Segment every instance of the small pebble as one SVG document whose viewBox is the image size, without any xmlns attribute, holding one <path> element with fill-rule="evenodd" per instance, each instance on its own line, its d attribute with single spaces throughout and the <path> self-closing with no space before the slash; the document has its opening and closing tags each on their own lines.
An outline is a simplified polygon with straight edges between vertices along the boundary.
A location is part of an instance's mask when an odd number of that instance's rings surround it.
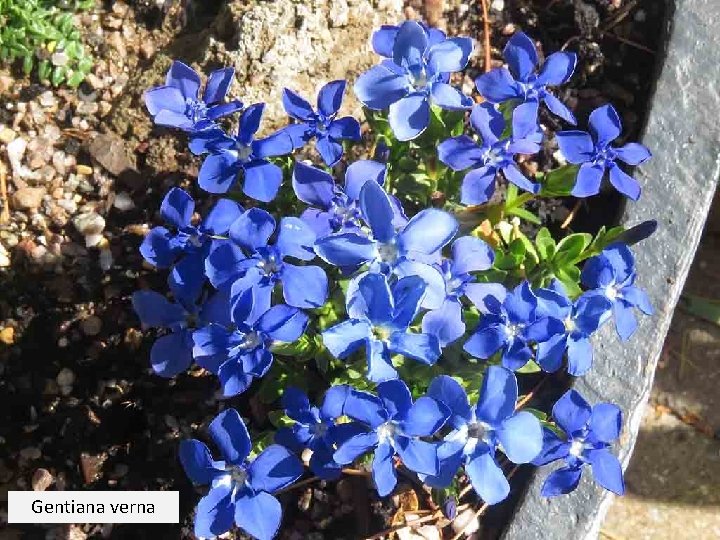
<svg viewBox="0 0 720 540">
<path fill-rule="evenodd" d="M 14 342 L 14 332 L 15 332 L 13 327 L 4 327 L 0 332 L 0 342 L 6 345 L 12 345 Z"/>
<path fill-rule="evenodd" d="M 90 336 L 95 336 L 99 334 L 102 328 L 102 320 L 95 315 L 91 315 L 81 320 L 80 325 L 81 329 L 85 335 Z"/>
<path fill-rule="evenodd" d="M 56 377 L 56 381 L 59 386 L 72 386 L 75 380 L 75 376 L 73 372 L 68 368 L 63 368 Z"/>
<path fill-rule="evenodd" d="M 19 453 L 21 458 L 27 460 L 35 460 L 41 458 L 42 454 L 39 448 L 33 447 L 26 447 L 21 449 Z"/>
<path fill-rule="evenodd" d="M 93 171 L 92 167 L 83 164 L 80 164 L 76 165 L 76 170 L 77 174 L 83 175 L 86 176 L 92 175 Z"/>
<path fill-rule="evenodd" d="M 113 206 L 117 209 L 121 211 L 127 211 L 132 210 L 135 206 L 134 202 L 128 193 L 124 192 L 117 193 L 113 202 Z"/>
<path fill-rule="evenodd" d="M 32 487 L 33 491 L 45 491 L 54 481 L 54 477 L 48 470 L 43 468 L 38 468 L 34 473 L 31 482 Z"/>
</svg>

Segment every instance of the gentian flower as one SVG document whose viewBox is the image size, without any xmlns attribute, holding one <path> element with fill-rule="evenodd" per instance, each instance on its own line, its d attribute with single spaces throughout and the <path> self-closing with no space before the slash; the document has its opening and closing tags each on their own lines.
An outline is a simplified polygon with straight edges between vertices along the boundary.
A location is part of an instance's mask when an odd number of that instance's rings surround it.
<svg viewBox="0 0 720 540">
<path fill-rule="evenodd" d="M 201 305 L 191 302 L 182 301 L 175 303 L 170 301 L 164 296 L 154 291 L 141 290 L 133 293 L 131 300 L 133 308 L 145 328 L 169 329 L 171 332 L 158 338 L 151 347 L 150 360 L 153 371 L 160 376 L 168 378 L 173 377 L 188 369 L 192 362 L 193 339 L 192 335 L 196 327 L 212 323 L 229 324 L 229 297 L 224 291 L 217 292 Z"/>
<path fill-rule="evenodd" d="M 395 273 L 400 277 L 419 275 L 428 283 L 428 291 L 422 307 L 436 309 L 440 307 L 444 298 L 444 281 L 438 269 L 427 263 L 434 263 L 441 249 L 451 241 L 459 226 L 457 220 L 449 213 L 433 208 L 425 209 L 414 216 L 400 231 L 396 231 L 393 223 L 395 216 L 392 201 L 377 182 L 366 182 L 360 191 L 360 205 L 363 218 L 372 232 L 372 238 L 358 232 L 348 232 L 329 235 L 318 240 L 315 245 L 316 253 L 328 263 L 346 269 L 354 269 L 368 262 L 370 272 Z M 351 284 L 347 295 L 354 294 L 355 285 Z"/>
<path fill-rule="evenodd" d="M 582 270 L 581 277 L 582 284 L 590 290 L 587 294 L 599 295 L 606 298 L 610 301 L 618 335 L 622 340 L 626 340 L 635 332 L 638 323 L 632 308 L 637 308 L 647 315 L 652 315 L 654 311 L 649 299 L 644 291 L 634 285 L 636 275 L 634 258 L 629 248 L 623 244 L 614 244 L 604 249 L 600 255 L 587 260 Z"/>
<path fill-rule="evenodd" d="M 346 171 L 344 189 L 335 184 L 333 177 L 329 173 L 301 162 L 295 162 L 292 181 L 294 190 L 298 199 L 312 206 L 303 212 L 301 219 L 310 225 L 319 238 L 335 232 L 360 232 L 362 215 L 359 202 L 360 190 L 368 180 L 375 180 L 380 186 L 384 185 L 387 168 L 384 164 L 369 160 L 358 160 L 349 165 Z M 398 228 L 404 225 L 407 221 L 399 201 L 393 195 L 388 195 L 394 210 L 393 225 Z"/>
<path fill-rule="evenodd" d="M 494 259 L 494 252 L 485 242 L 478 238 L 470 236 L 465 236 L 455 240 L 452 245 L 452 258 L 442 260 L 440 267 L 445 283 L 445 298 L 440 308 L 429 312 L 424 315 L 422 323 L 423 332 L 437 336 L 442 347 L 460 338 L 465 332 L 465 324 L 462 319 L 462 305 L 461 298 L 466 295 L 473 301 L 484 294 L 480 291 L 487 285 L 474 283 L 476 278 L 471 272 L 484 271 L 492 267 Z"/>
<path fill-rule="evenodd" d="M 397 479 L 393 458 L 397 453 L 407 468 L 417 473 L 436 474 L 438 470 L 437 445 L 418 438 L 431 436 L 441 428 L 449 416 L 448 407 L 429 397 L 421 397 L 413 403 L 410 392 L 405 383 L 398 379 L 378 384 L 376 395 L 351 389 L 348 395 L 344 410 L 344 414 L 368 427 L 367 431 L 353 436 L 339 446 L 334 455 L 335 462 L 342 464 L 350 463 L 363 454 L 374 449 L 372 471 L 378 494 L 385 497 L 396 487 Z"/>
<path fill-rule="evenodd" d="M 291 137 L 295 149 L 300 148 L 312 139 L 317 138 L 316 147 L 326 165 L 331 167 L 337 163 L 343 154 L 343 147 L 340 141 L 344 139 L 357 141 L 361 139 L 359 122 L 351 116 L 336 118 L 341 105 L 346 83 L 344 80 L 331 81 L 320 89 L 317 100 L 317 113 L 313 110 L 312 106 L 303 98 L 291 90 L 285 88 L 283 92 L 283 105 L 288 115 L 300 122 L 285 127 L 283 131 Z"/>
<path fill-rule="evenodd" d="M 316 257 L 313 248 L 315 234 L 307 224 L 295 217 L 281 218 L 277 241 L 270 245 L 269 240 L 276 228 L 275 219 L 267 211 L 257 208 L 253 208 L 244 212 L 230 227 L 229 234 L 234 243 L 224 243 L 211 252 L 206 261 L 206 272 L 214 286 L 221 287 L 232 282 L 231 299 L 233 303 L 249 289 L 254 289 L 255 314 L 259 315 L 270 307 L 272 292 L 278 283 L 282 284 L 283 294 L 286 303 L 290 306 L 307 309 L 320 307 L 326 301 L 328 290 L 328 280 L 323 268 L 311 265 L 302 266 L 289 262 L 288 258 L 310 261 Z"/>
<path fill-rule="evenodd" d="M 201 84 L 200 75 L 181 61 L 174 61 L 166 76 L 166 82 L 164 86 L 152 88 L 144 94 L 145 104 L 157 125 L 179 128 L 190 133 L 213 127 L 214 121 L 242 109 L 243 105 L 239 100 L 233 100 L 227 103 L 223 103 L 234 77 L 234 69 L 230 67 L 217 70 L 210 74 L 202 96 L 198 95 Z"/>
<path fill-rule="evenodd" d="M 295 422 L 292 426 L 279 429 L 275 436 L 275 441 L 297 452 L 307 447 L 312 450 L 309 466 L 313 474 L 325 480 L 333 480 L 340 477 L 342 466 L 334 461 L 333 456 L 335 445 L 345 441 L 352 436 L 363 431 L 358 423 L 352 422 L 336 424 L 335 420 L 344 414 L 344 409 L 347 396 L 351 389 L 346 385 L 332 386 L 326 393 L 323 403 L 320 408 L 311 405 L 307 396 L 299 389 L 291 387 L 284 391 L 281 402 L 286 414 Z"/>
<path fill-rule="evenodd" d="M 554 372 L 561 368 L 564 354 L 567 350 L 568 365 L 567 370 L 570 375 L 580 376 L 586 373 L 591 366 L 593 357 L 592 345 L 589 338 L 598 328 L 608 312 L 612 307 L 612 303 L 604 296 L 588 294 L 582 295 L 574 303 L 569 299 L 561 283 L 555 279 L 550 288 L 537 290 L 538 304 L 538 311 L 563 322 L 564 332 L 556 334 L 537 345 L 537 362 L 545 372 Z"/>
<path fill-rule="evenodd" d="M 518 393 L 516 377 L 511 371 L 500 366 L 490 366 L 485 373 L 477 404 L 471 408 L 466 394 L 461 385 L 449 376 L 441 375 L 432 380 L 427 395 L 446 405 L 450 411 L 448 425 L 453 429 L 444 439 L 438 451 L 439 474 L 420 477 L 427 484 L 434 487 L 446 487 L 450 485 L 459 467 L 463 465 L 473 487 L 486 503 L 495 504 L 505 499 L 510 491 L 509 483 L 497 461 L 497 450 L 502 451 L 511 462 L 518 464 L 530 463 L 542 450 L 543 438 L 540 422 L 532 413 L 524 411 L 515 412 Z"/>
<path fill-rule="evenodd" d="M 619 137 L 622 131 L 621 120 L 615 108 L 609 104 L 595 109 L 589 116 L 589 133 L 576 130 L 558 132 L 556 136 L 560 150 L 568 162 L 581 166 L 578 172 L 576 183 L 571 193 L 577 197 L 588 197 L 598 193 L 605 173 L 608 169 L 610 182 L 620 193 L 635 201 L 640 198 L 641 188 L 638 182 L 622 170 L 617 163 L 618 160 L 629 165 L 638 165 L 648 160 L 651 156 L 650 150 L 638 143 L 629 143 L 621 147 L 613 147 L 610 143 Z"/>
<path fill-rule="evenodd" d="M 535 44 L 525 33 L 517 32 L 509 40 L 503 52 L 503 56 L 508 64 L 509 70 L 504 67 L 494 69 L 478 77 L 475 82 L 477 89 L 486 100 L 492 103 L 500 103 L 510 100 L 519 100 L 523 102 L 520 110 L 524 120 L 529 123 L 536 123 L 540 102 L 544 102 L 550 111 L 573 125 L 577 124 L 574 115 L 562 102 L 547 90 L 547 86 L 557 86 L 565 83 L 572 77 L 577 61 L 576 53 L 559 51 L 550 55 L 545 61 L 539 73 L 535 73 L 539 60 Z"/>
<path fill-rule="evenodd" d="M 381 274 L 368 273 L 359 281 L 357 295 L 348 297 L 347 305 L 348 319 L 322 332 L 323 341 L 328 350 L 338 359 L 344 359 L 364 345 L 368 364 L 368 379 L 374 382 L 380 382 L 396 379 L 398 375 L 391 361 L 392 354 L 401 354 L 428 365 L 434 365 L 441 353 L 439 341 L 435 335 L 409 332 L 409 327 L 417 315 L 427 285 L 420 276 L 405 277 L 396 282 L 391 289 L 385 276 Z"/>
<path fill-rule="evenodd" d="M 528 343 L 546 341 L 552 336 L 563 332 L 565 328 L 563 322 L 553 317 L 537 315 L 538 299 L 531 289 L 528 282 L 524 281 L 502 299 L 491 296 L 484 297 L 484 304 L 487 309 L 475 331 L 464 345 L 465 351 L 479 359 L 487 359 L 497 352 L 501 350 L 503 366 L 513 370 L 521 369 L 531 358 L 532 352 Z"/>
<path fill-rule="evenodd" d="M 295 342 L 304 332 L 309 318 L 301 310 L 282 304 L 274 305 L 255 319 L 254 312 L 254 291 L 250 288 L 231 306 L 231 325 L 210 324 L 193 332 L 193 355 L 198 365 L 217 375 L 220 380 L 224 396 L 229 397 L 242 393 L 249 387 L 254 378 L 262 377 L 271 367 L 274 358 L 270 348 L 275 341 L 286 342 Z"/>
<path fill-rule="evenodd" d="M 551 473 L 544 483 L 541 492 L 543 496 L 550 497 L 568 493 L 574 490 L 579 483 L 584 465 L 590 464 L 595 481 L 604 488 L 619 495 L 624 494 L 624 484 L 621 465 L 618 460 L 609 450 L 611 443 L 619 437 L 622 425 L 622 412 L 616 405 L 608 403 L 599 403 L 592 407 L 587 402 L 577 391 L 570 389 L 554 404 L 552 416 L 565 433 L 565 438 L 560 437 L 553 431 L 547 428 L 543 429 L 543 450 L 532 463 L 539 466 L 558 460 L 564 460 L 564 466 Z"/>
<path fill-rule="evenodd" d="M 200 187 L 210 193 L 222 194 L 227 192 L 236 180 L 241 171 L 244 175 L 243 192 L 249 197 L 264 202 L 269 202 L 275 197 L 283 179 L 282 169 L 265 158 L 289 154 L 294 149 L 290 136 L 281 131 L 262 139 L 256 139 L 255 135 L 260 125 L 265 104 L 260 103 L 249 106 L 241 116 L 237 133 L 233 136 L 228 136 L 219 128 L 214 128 L 195 133 L 191 139 L 189 147 L 195 155 L 209 153 L 201 165 L 198 177 Z"/>
<path fill-rule="evenodd" d="M 230 199 L 220 199 L 202 222 L 196 227 L 191 222 L 195 209 L 195 202 L 189 194 L 180 188 L 174 187 L 166 195 L 161 205 L 160 213 L 164 220 L 176 229 L 174 233 L 162 226 L 155 227 L 148 233 L 140 247 L 140 252 L 146 261 L 159 268 L 173 267 L 168 280 L 186 300 L 192 301 L 198 296 L 205 282 L 204 267 L 206 258 L 213 246 L 222 240 L 218 238 L 226 235 L 232 223 L 239 217 L 243 210 L 240 205 Z"/>
<path fill-rule="evenodd" d="M 427 31 L 416 21 L 405 21 L 399 28 L 394 39 L 392 60 L 387 60 L 360 75 L 355 84 L 354 90 L 359 100 L 370 109 L 377 110 L 389 109 L 389 122 L 396 137 L 404 141 L 413 139 L 421 134 L 430 123 L 430 101 L 446 110 L 464 110 L 470 107 L 474 101 L 448 83 L 450 73 L 463 70 L 473 49 L 472 39 L 460 37 L 449 39 L 430 45 Z"/>
<path fill-rule="evenodd" d="M 475 132 L 481 136 L 481 144 L 476 143 L 471 137 L 464 135 L 447 139 L 438 146 L 438 158 L 446 165 L 456 171 L 472 168 L 464 177 L 461 188 L 461 203 L 468 205 L 476 205 L 483 204 L 490 200 L 495 190 L 495 177 L 501 171 L 507 180 L 522 189 L 534 193 L 539 192 L 540 186 L 532 182 L 523 175 L 514 160 L 515 154 L 532 154 L 539 151 L 542 134 L 537 128 L 536 124 L 523 124 L 516 110 L 513 114 L 513 133 L 510 137 L 501 139 L 505 126 L 503 115 L 491 104 L 486 102 L 475 106 L 470 116 L 470 123 Z"/>
<path fill-rule="evenodd" d="M 247 533 L 260 540 L 271 540 L 279 530 L 282 518 L 282 506 L 273 494 L 295 482 L 303 473 L 303 466 L 296 456 L 280 445 L 270 445 L 253 460 L 249 458 L 252 445 L 247 429 L 236 409 L 225 409 L 210 424 L 208 430 L 213 441 L 220 451 L 222 459 L 215 462 L 206 444 L 194 439 L 180 441 L 179 458 L 188 477 L 195 485 L 210 485 L 209 492 L 199 501 L 196 512 L 194 533 L 198 538 L 209 538 L 224 534 L 235 524 Z"/>
<path fill-rule="evenodd" d="M 392 58 L 395 41 L 401 26 L 395 25 L 382 25 L 379 29 L 373 32 L 371 40 L 372 46 L 375 53 L 386 58 Z M 446 34 L 437 28 L 431 27 L 422 21 L 417 21 L 426 32 L 428 36 L 428 46 L 431 47 L 446 40 Z"/>
</svg>

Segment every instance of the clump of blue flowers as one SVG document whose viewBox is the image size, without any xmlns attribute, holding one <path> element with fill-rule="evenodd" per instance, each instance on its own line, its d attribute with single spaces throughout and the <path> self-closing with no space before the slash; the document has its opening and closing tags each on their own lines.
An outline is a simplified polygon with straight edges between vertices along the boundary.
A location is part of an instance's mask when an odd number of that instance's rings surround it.
<svg viewBox="0 0 720 540">
<path fill-rule="evenodd" d="M 187 132 L 190 151 L 202 160 L 196 189 L 171 188 L 161 203 L 158 224 L 150 229 L 139 250 L 146 262 L 166 274 L 170 296 L 151 290 L 136 291 L 131 300 L 144 329 L 152 329 L 151 367 L 158 377 L 179 377 L 195 363 L 195 372 L 217 378 L 219 401 L 242 395 L 271 412 L 265 422 L 257 413 L 247 425 L 236 410 L 223 406 L 206 429 L 219 455 L 195 438 L 180 442 L 179 458 L 192 483 L 209 487 L 196 508 L 195 533 L 201 537 L 220 536 L 236 526 L 259 540 L 274 538 L 282 526 L 282 504 L 276 496 L 306 474 L 328 481 L 339 479 L 347 467 L 366 469 L 380 497 L 391 495 L 401 474 L 431 488 L 435 497 L 450 499 L 466 483 L 483 503 L 498 504 L 519 488 L 509 480 L 517 465 L 562 462 L 547 478 L 542 493 L 549 497 L 574 491 L 587 464 L 598 484 L 619 495 L 624 491 L 621 467 L 611 448 L 622 430 L 622 411 L 610 403 L 589 404 L 578 392 L 569 389 L 549 412 L 531 409 L 533 393 L 524 390 L 523 375 L 563 372 L 578 378 L 592 369 L 595 334 L 612 320 L 620 340 L 629 339 L 640 323 L 636 314 L 654 312 L 625 239 L 636 241 L 654 227 L 602 229 L 595 235 L 578 231 L 555 238 L 526 204 L 543 197 L 587 197 L 598 193 L 606 173 L 613 187 L 634 201 L 642 188 L 625 167 L 649 160 L 651 152 L 639 143 L 612 144 L 622 133 L 620 114 L 608 103 L 589 114 L 587 132 L 572 127 L 583 122 L 556 95 L 554 88 L 569 82 L 578 61 L 574 53 L 558 51 L 541 60 L 533 40 L 522 32 L 510 37 L 503 54 L 508 66 L 494 69 L 475 80 L 483 102 L 453 86 L 450 76 L 466 68 L 475 46 L 470 38 L 450 36 L 413 20 L 382 27 L 371 38 L 381 62 L 356 78 L 352 88 L 365 109 L 368 130 L 361 135 L 361 121 L 341 113 L 347 80 L 330 81 L 320 87 L 315 105 L 292 89 L 283 89 L 283 105 L 292 123 L 272 132 L 261 129 L 264 103 L 248 105 L 229 96 L 235 72 L 229 67 L 211 72 L 204 86 L 196 70 L 174 61 L 164 85 L 147 91 L 145 105 L 157 124 Z M 532 176 L 520 163 L 554 137 L 559 147 L 557 167 Z M 541 104 L 573 128 L 552 134 L 538 113 Z M 365 157 L 348 163 L 349 154 Z"/>
</svg>

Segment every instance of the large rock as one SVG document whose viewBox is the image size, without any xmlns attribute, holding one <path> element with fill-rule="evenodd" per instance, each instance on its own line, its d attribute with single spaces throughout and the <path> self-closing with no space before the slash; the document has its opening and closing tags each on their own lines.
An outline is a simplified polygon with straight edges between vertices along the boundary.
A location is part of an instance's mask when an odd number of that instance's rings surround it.
<svg viewBox="0 0 720 540">
<path fill-rule="evenodd" d="M 403 2 L 399 0 L 281 0 L 248 5 L 247 0 L 233 0 L 221 11 L 215 23 L 215 36 L 209 38 L 207 52 L 202 63 L 220 63 L 235 66 L 239 86 L 239 96 L 244 103 L 267 102 L 264 129 L 277 127 L 288 122 L 281 101 L 282 89 L 287 86 L 313 101 L 320 86 L 332 80 L 345 79 L 352 83 L 358 74 L 379 61 L 379 57 L 373 53 L 370 43 L 371 32 L 383 24 L 396 24 L 402 17 Z M 361 107 L 348 84 L 342 114 L 359 115 Z"/>
</svg>

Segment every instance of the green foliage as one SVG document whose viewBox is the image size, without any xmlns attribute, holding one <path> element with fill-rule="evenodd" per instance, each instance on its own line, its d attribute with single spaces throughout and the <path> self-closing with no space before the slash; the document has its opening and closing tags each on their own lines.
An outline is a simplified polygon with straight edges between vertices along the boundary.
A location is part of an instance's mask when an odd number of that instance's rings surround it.
<svg viewBox="0 0 720 540">
<path fill-rule="evenodd" d="M 0 0 L 0 62 L 8 63 L 21 62 L 24 73 L 28 76 L 35 68 L 38 77 L 42 83 L 50 83 L 56 86 L 65 83 L 72 87 L 78 86 L 91 70 L 93 61 L 82 44 L 80 33 L 74 22 L 73 12 L 92 8 L 95 4 L 95 0 L 66 0 L 57 2 L 50 0 Z"/>
</svg>

